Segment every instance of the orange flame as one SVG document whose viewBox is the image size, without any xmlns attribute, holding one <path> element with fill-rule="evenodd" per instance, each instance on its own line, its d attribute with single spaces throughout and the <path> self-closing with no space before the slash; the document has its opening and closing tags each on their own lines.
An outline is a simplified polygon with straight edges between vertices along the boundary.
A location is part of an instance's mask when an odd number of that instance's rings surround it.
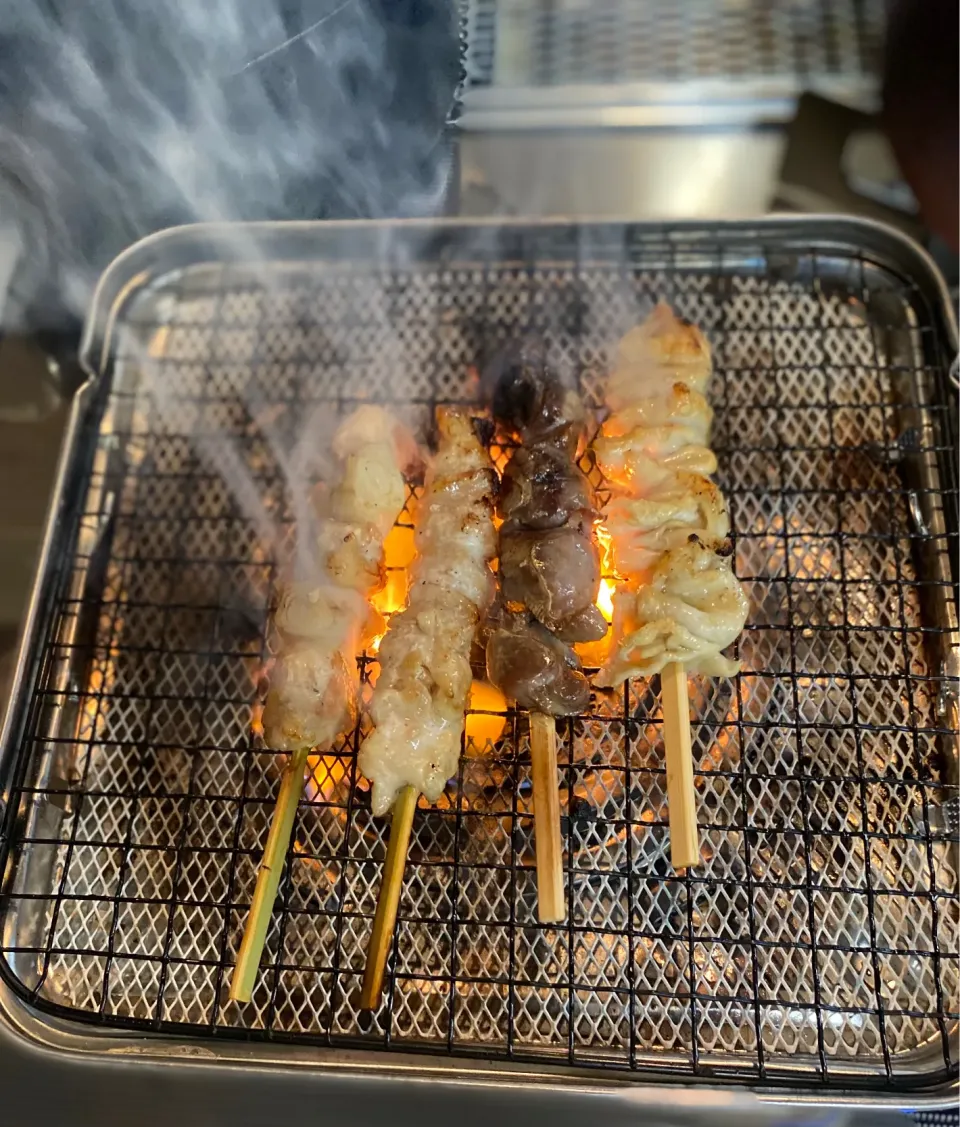
<svg viewBox="0 0 960 1127">
<path fill-rule="evenodd" d="M 467 740 L 473 742 L 477 754 L 485 750 L 488 741 L 492 743 L 499 739 L 505 727 L 507 702 L 503 694 L 493 685 L 485 681 L 474 680 L 471 686 L 465 725 Z"/>
<path fill-rule="evenodd" d="M 490 454 L 497 473 L 501 478 L 511 455 L 511 451 L 508 447 L 504 447 L 495 444 L 490 446 Z"/>
<path fill-rule="evenodd" d="M 596 525 L 596 533 L 601 552 L 601 558 L 602 576 L 596 601 L 596 605 L 608 623 L 613 621 L 613 596 L 615 592 L 617 578 L 614 565 L 614 556 L 612 538 L 608 530 L 601 522 Z"/>
<path fill-rule="evenodd" d="M 596 604 L 607 623 L 612 623 L 613 617 L 613 596 L 615 588 L 612 582 L 606 578 L 602 578 L 600 584 Z"/>
<path fill-rule="evenodd" d="M 408 569 L 415 556 L 414 529 L 408 525 L 394 525 L 384 540 L 385 583 L 383 587 L 371 597 L 371 603 L 375 611 L 386 618 L 405 607 L 408 591 Z M 382 631 L 373 638 L 368 647 L 370 653 L 376 653 L 384 635 Z"/>
<path fill-rule="evenodd" d="M 406 568 L 388 568 L 384 586 L 372 596 L 371 601 L 374 608 L 381 614 L 385 616 L 392 615 L 404 607 L 407 593 L 407 573 Z"/>
<path fill-rule="evenodd" d="M 250 725 L 252 734 L 258 738 L 264 737 L 263 710 L 264 707 L 263 702 L 258 700 L 253 703 L 251 711 L 251 721 Z"/>
<path fill-rule="evenodd" d="M 306 787 L 309 799 L 331 801 L 335 796 L 337 787 L 347 774 L 346 760 L 337 755 L 318 755 L 308 756 L 308 771 Z"/>
<path fill-rule="evenodd" d="M 601 553 L 602 576 L 595 602 L 607 624 L 612 624 L 614 613 L 613 597 L 616 591 L 617 579 L 614 569 L 612 540 L 608 530 L 599 522 L 596 527 L 597 538 Z M 575 648 L 585 666 L 592 667 L 600 667 L 606 662 L 612 643 L 612 633 L 609 629 L 605 636 L 597 641 L 579 644 Z"/>
</svg>

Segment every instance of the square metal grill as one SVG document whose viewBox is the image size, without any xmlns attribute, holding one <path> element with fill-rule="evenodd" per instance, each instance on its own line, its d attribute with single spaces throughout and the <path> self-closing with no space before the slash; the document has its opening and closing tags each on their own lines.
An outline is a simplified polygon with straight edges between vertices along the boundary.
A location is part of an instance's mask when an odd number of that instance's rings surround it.
<svg viewBox="0 0 960 1127">
<path fill-rule="evenodd" d="M 467 128 L 490 129 L 572 123 L 610 124 L 610 118 L 588 117 L 589 109 L 647 107 L 646 115 L 612 119 L 636 125 L 677 123 L 680 107 L 696 107 L 698 114 L 678 120 L 712 122 L 791 117 L 797 97 L 806 90 L 872 111 L 877 105 L 885 15 L 884 0 L 791 0 L 772 4 L 764 0 L 502 0 L 469 0 L 466 6 L 467 47 L 464 122 Z"/>
<path fill-rule="evenodd" d="M 942 324 L 928 289 L 882 258 L 797 224 L 771 232 L 551 226 L 459 229 L 438 241 L 402 234 L 387 257 L 316 260 L 181 265 L 152 280 L 117 315 L 106 365 L 78 432 L 72 507 L 66 507 L 22 701 L 8 809 L 4 976 L 42 1013 L 118 1028 L 438 1053 L 595 1071 L 879 1089 L 935 1084 L 955 1074 L 960 981 L 957 848 L 940 823 L 957 748 L 946 659 L 955 641 L 956 473 Z M 373 818 L 355 755 L 365 724 L 316 760 L 298 820 L 253 1002 L 239 1008 L 226 995 L 277 786 L 277 756 L 259 747 L 250 727 L 261 695 L 277 563 L 221 471 L 234 458 L 266 514 L 292 534 L 290 499 L 276 451 L 289 450 L 302 419 L 318 408 L 340 417 L 365 399 L 387 402 L 425 436 L 437 402 L 471 402 L 477 368 L 509 338 L 535 327 L 595 407 L 612 347 L 659 296 L 705 329 L 715 354 L 713 437 L 750 610 L 734 680 L 691 681 L 703 865 L 679 878 L 670 867 L 657 681 L 594 695 L 589 713 L 564 724 L 560 753 L 569 923 L 555 928 L 537 922 L 526 716 L 509 711 L 497 742 L 467 747 L 440 803 L 418 810 L 383 1005 L 367 1022 L 356 1005 L 389 824 Z M 364 684 L 374 658 L 358 657 Z"/>
</svg>

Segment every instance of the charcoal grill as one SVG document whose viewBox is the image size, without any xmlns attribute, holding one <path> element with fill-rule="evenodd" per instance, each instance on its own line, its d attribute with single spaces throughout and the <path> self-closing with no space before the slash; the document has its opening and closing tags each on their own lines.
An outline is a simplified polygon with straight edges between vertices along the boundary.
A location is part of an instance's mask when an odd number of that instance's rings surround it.
<svg viewBox="0 0 960 1127">
<path fill-rule="evenodd" d="M 955 825 L 957 746 L 956 397 L 947 374 L 957 343 L 946 293 L 922 252 L 887 229 L 850 220 L 790 220 L 710 227 L 536 222 L 299 224 L 175 229 L 137 244 L 103 278 L 85 336 L 86 383 L 75 406 L 5 730 L 3 1000 L 5 1017 L 51 1046 L 280 1060 L 297 1046 L 321 1047 L 320 1064 L 494 1076 L 520 1069 L 529 1082 L 710 1081 L 789 1093 L 899 1102 L 946 1098 L 956 1080 L 960 905 Z M 534 328 L 595 407 L 612 345 L 661 296 L 706 330 L 716 356 L 714 441 L 750 611 L 736 679 L 696 683 L 693 728 L 703 865 L 679 877 L 670 869 L 657 683 L 594 696 L 589 713 L 565 723 L 560 749 L 569 921 L 560 927 L 537 924 L 526 717 L 508 711 L 502 738 L 481 748 L 469 743 L 441 802 L 418 812 L 382 1007 L 367 1020 L 356 1005 L 387 835 L 356 772 L 357 731 L 317 761 L 299 816 L 253 1002 L 239 1007 L 226 996 L 276 787 L 277 757 L 259 745 L 252 728 L 263 683 L 276 558 L 222 475 L 234 458 L 268 519 L 290 532 L 291 504 L 276 453 L 318 406 L 334 418 L 365 399 L 385 402 L 425 434 L 436 403 L 473 401 L 477 369 L 511 337 Z"/>
</svg>

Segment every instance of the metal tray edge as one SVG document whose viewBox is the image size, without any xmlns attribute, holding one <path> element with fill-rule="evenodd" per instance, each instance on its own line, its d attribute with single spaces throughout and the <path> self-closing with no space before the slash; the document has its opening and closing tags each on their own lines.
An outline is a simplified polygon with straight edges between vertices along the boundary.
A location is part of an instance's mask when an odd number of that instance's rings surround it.
<svg viewBox="0 0 960 1127">
<path fill-rule="evenodd" d="M 126 304 L 161 276 L 148 268 L 160 255 L 187 256 L 167 264 L 169 269 L 209 259 L 198 252 L 210 247 L 235 259 L 290 243 L 285 259 L 309 258 L 304 235 L 332 231 L 362 234 L 386 251 L 396 230 L 429 233 L 440 230 L 556 227 L 637 230 L 667 239 L 695 235 L 705 227 L 700 223 L 659 224 L 552 217 L 540 219 L 353 221 L 194 225 L 172 228 L 141 240 L 115 259 L 98 283 L 81 344 L 80 359 L 89 379 L 74 399 L 61 450 L 35 579 L 21 635 L 10 701 L 20 701 L 31 661 L 37 660 L 35 641 L 46 588 L 52 580 L 54 548 L 64 532 L 59 522 L 71 470 L 77 467 L 81 429 L 92 408 L 96 381 L 107 371 L 115 327 Z M 301 1061 L 296 1048 L 220 1043 L 211 1051 L 179 1039 L 100 1034 L 79 1023 L 73 1028 L 43 1018 L 0 982 L 0 1013 L 7 1035 L 72 1058 L 115 1059 L 120 1056 L 172 1063 L 244 1066 L 253 1058 L 263 1067 L 288 1068 Z M 922 284 L 952 348 L 957 348 L 957 325 L 944 280 L 926 252 L 910 239 L 883 223 L 840 216 L 803 216 L 710 224 L 711 237 L 735 241 L 790 236 L 807 244 L 854 245 L 878 254 L 907 271 L 912 280 Z M 439 1056 L 385 1061 L 381 1054 L 332 1050 L 320 1062 L 313 1053 L 304 1063 L 322 1075 L 332 1071 L 440 1079 L 462 1084 L 514 1082 L 517 1073 L 494 1064 L 471 1066 Z M 942 1108 L 955 1105 L 960 1086 L 954 1078 L 930 1090 L 878 1092 L 817 1092 L 779 1088 L 755 1093 L 774 1102 L 795 1101 L 827 1106 Z M 525 1087 L 562 1085 L 595 1095 L 608 1094 L 619 1084 L 612 1076 L 585 1087 L 582 1075 L 528 1078 L 521 1070 Z M 22 718 L 22 707 L 8 707 L 0 734 L 0 768 L 6 775 Z M 743 1089 L 721 1085 L 724 1093 Z M 6 834 L 0 860 L 6 860 Z M 637 1095 L 648 1088 L 634 1085 Z"/>
<path fill-rule="evenodd" d="M 385 254 L 390 248 L 392 234 L 421 232 L 424 236 L 444 232 L 567 228 L 585 233 L 625 231 L 682 242 L 705 228 L 699 220 L 676 223 L 646 223 L 624 218 L 557 216 L 530 218 L 499 217 L 386 220 L 355 220 L 196 224 L 170 228 L 144 238 L 119 255 L 102 275 L 95 290 L 79 349 L 80 361 L 87 375 L 96 376 L 104 372 L 112 343 L 112 331 L 125 304 L 140 290 L 156 281 L 161 272 L 208 260 L 212 252 L 222 259 L 249 261 L 276 255 L 292 261 L 310 259 L 311 238 L 354 234 Z M 826 214 L 795 216 L 774 215 L 748 221 L 724 221 L 709 225 L 712 238 L 733 243 L 740 239 L 793 238 L 808 246 L 811 242 L 865 248 L 907 271 L 914 282 L 922 282 L 954 350 L 958 343 L 957 323 L 944 279 L 928 253 L 914 241 L 891 226 L 874 220 Z"/>
</svg>

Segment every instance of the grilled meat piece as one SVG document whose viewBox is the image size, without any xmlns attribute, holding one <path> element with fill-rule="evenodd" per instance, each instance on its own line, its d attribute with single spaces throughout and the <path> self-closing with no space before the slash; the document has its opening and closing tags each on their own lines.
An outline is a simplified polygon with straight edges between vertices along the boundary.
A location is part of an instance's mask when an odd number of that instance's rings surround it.
<svg viewBox="0 0 960 1127">
<path fill-rule="evenodd" d="M 502 609 L 490 630 L 486 650 L 487 678 L 526 709 L 552 715 L 576 715 L 588 706 L 590 694 L 589 684 L 576 653 L 529 614 Z"/>
<path fill-rule="evenodd" d="M 540 343 L 528 341 L 510 352 L 494 371 L 493 410 L 498 424 L 518 434 L 523 444 L 514 451 L 504 471 L 499 508 L 503 523 L 500 532 L 500 573 L 502 594 L 506 607 L 490 634 L 487 647 L 488 676 L 501 690 L 527 708 L 556 716 L 581 712 L 589 701 L 589 688 L 578 658 L 568 643 L 597 640 L 605 635 L 608 626 L 595 605 L 601 570 L 594 525 L 597 516 L 591 486 L 575 460 L 585 421 L 583 402 L 548 369 Z"/>
<path fill-rule="evenodd" d="M 577 512 L 594 517 L 592 489 L 585 475 L 562 447 L 546 443 L 540 443 L 532 447 L 520 447 L 513 454 L 504 471 L 501 490 L 500 511 L 507 528 L 517 527 L 532 530 L 549 529 L 561 527 Z"/>
<path fill-rule="evenodd" d="M 503 594 L 508 603 L 521 604 L 549 629 L 559 633 L 562 629 L 571 641 L 597 640 L 606 632 L 606 624 L 597 634 L 596 629 L 587 637 L 570 637 L 571 622 L 586 622 L 583 612 L 594 605 L 601 575 L 600 559 L 591 524 L 579 513 L 561 527 L 543 530 L 500 529 L 500 562 Z"/>
<path fill-rule="evenodd" d="M 585 411 L 579 395 L 573 388 L 566 387 L 547 366 L 543 343 L 536 339 L 528 339 L 510 349 L 493 363 L 488 378 L 493 380 L 492 401 L 493 413 L 498 422 L 516 432 L 527 446 L 547 441 L 558 446 L 573 460 L 585 422 Z"/>
<path fill-rule="evenodd" d="M 380 670 L 370 709 L 375 728 L 360 747 L 359 768 L 373 781 L 372 808 L 375 815 L 386 813 L 401 788 L 411 784 L 433 802 L 439 797 L 448 778 L 456 772 L 472 675 L 470 657 L 478 622 L 493 595 L 494 581 L 489 564 L 496 552 L 496 534 L 492 518 L 495 476 L 488 451 L 481 443 L 468 413 L 455 408 L 441 408 L 438 413 L 439 447 L 427 470 L 423 499 L 417 510 L 416 543 L 417 555 L 412 564 L 410 591 L 406 607 L 394 616 L 379 651 Z"/>
<path fill-rule="evenodd" d="M 609 625 L 598 607 L 594 603 L 571 616 L 559 625 L 554 632 L 555 636 L 568 643 L 578 643 L 594 641 L 598 641 L 603 638 L 609 629 Z"/>
<path fill-rule="evenodd" d="M 603 673 L 603 684 L 617 684 L 630 677 L 650 677 L 674 660 L 706 676 L 732 676 L 740 665 L 720 652 L 734 641 L 742 631 L 748 610 L 747 598 L 730 565 L 732 546 L 729 541 L 702 542 L 694 535 L 684 546 L 664 551 L 637 592 L 623 592 L 615 596 L 615 626 L 619 643 L 613 659 Z"/>
<path fill-rule="evenodd" d="M 612 539 L 617 572 L 624 576 L 637 575 L 649 568 L 665 550 L 682 547 L 694 535 L 707 542 L 724 542 L 729 535 L 730 524 L 723 497 L 715 483 L 701 474 L 676 473 L 650 486 L 644 494 L 618 494 L 612 498 L 607 508 L 606 527 Z"/>
</svg>

